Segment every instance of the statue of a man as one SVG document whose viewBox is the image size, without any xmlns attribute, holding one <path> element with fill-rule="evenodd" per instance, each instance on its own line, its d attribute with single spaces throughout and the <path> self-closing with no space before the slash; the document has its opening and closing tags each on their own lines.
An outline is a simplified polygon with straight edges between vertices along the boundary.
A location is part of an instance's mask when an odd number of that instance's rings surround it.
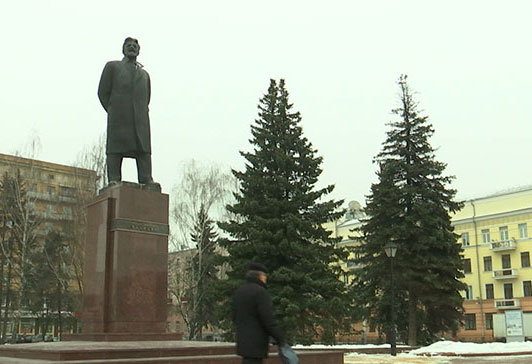
<svg viewBox="0 0 532 364">
<path fill-rule="evenodd" d="M 122 50 L 125 57 L 120 61 L 111 61 L 106 64 L 101 77 L 98 90 L 98 96 L 103 107 L 108 115 L 106 152 L 107 156 L 107 168 L 109 185 L 121 181 L 121 165 L 124 157 L 136 159 L 138 175 L 138 182 L 142 184 L 153 184 L 151 157 L 150 123 L 148 115 L 151 89 L 149 75 L 136 60 L 139 53 L 140 47 L 137 39 L 127 37 L 124 42 Z"/>
</svg>

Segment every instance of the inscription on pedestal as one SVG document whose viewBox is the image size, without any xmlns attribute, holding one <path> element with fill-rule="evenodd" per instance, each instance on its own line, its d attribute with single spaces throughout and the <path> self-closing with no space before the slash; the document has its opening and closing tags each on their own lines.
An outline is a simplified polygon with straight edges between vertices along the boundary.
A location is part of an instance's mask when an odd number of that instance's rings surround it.
<svg viewBox="0 0 532 364">
<path fill-rule="evenodd" d="M 162 235 L 166 236 L 169 235 L 169 226 L 165 224 L 161 224 L 157 223 L 149 222 L 138 221 L 125 219 L 114 219 L 111 225 L 111 231 L 122 231 L 139 232 L 149 234 L 158 235 Z"/>
</svg>

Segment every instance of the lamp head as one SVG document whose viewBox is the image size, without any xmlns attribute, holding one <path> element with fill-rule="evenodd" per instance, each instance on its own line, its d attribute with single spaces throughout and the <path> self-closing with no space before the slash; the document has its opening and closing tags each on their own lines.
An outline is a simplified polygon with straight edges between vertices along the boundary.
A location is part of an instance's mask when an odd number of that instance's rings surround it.
<svg viewBox="0 0 532 364">
<path fill-rule="evenodd" d="M 387 256 L 391 258 L 394 258 L 396 254 L 398 247 L 398 245 L 392 241 L 392 242 L 387 243 L 384 247 L 384 250 Z"/>
</svg>

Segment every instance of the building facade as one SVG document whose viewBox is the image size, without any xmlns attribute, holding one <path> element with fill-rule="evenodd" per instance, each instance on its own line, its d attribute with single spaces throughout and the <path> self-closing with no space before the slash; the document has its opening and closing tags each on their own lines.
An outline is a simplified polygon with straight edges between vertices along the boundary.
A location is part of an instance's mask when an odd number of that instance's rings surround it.
<svg viewBox="0 0 532 364">
<path fill-rule="evenodd" d="M 341 219 L 324 224 L 324 228 L 331 232 L 331 238 L 340 238 L 339 246 L 349 247 L 358 244 L 357 238 L 361 234 L 356 230 L 361 227 L 363 220 L 366 216 L 361 205 L 358 201 L 350 201 L 346 213 Z M 357 334 L 347 337 L 338 337 L 337 341 L 349 343 L 351 342 L 362 343 L 379 343 L 384 340 L 383 335 L 375 327 L 371 327 L 367 321 L 357 322 L 353 324 L 353 329 Z M 354 259 L 350 259 L 346 262 L 340 262 L 343 272 L 342 280 L 348 285 L 357 271 L 363 267 L 355 262 Z M 349 258 L 355 258 L 353 255 Z"/>
<path fill-rule="evenodd" d="M 523 337 L 532 337 L 532 268 L 531 264 L 532 244 L 532 186 L 465 201 L 463 208 L 451 216 L 453 225 L 459 237 L 458 241 L 463 247 L 464 277 L 463 281 L 468 287 L 463 293 L 464 322 L 454 339 L 478 342 L 504 340 L 506 335 L 505 312 L 509 310 L 522 311 Z M 361 226 L 364 215 L 359 203 L 352 201 L 349 206 L 346 216 L 340 220 L 331 222 L 324 226 L 332 232 L 332 236 L 341 238 L 341 245 L 356 245 L 357 228 Z M 382 337 L 376 330 L 365 323 L 356 323 L 355 327 L 361 335 L 345 340 L 361 342 L 379 342 Z M 344 272 L 343 280 L 348 284 L 350 277 L 361 267 L 349 262 L 341 262 Z"/>
<path fill-rule="evenodd" d="M 505 331 L 496 326 L 504 325 L 504 315 L 506 310 L 519 310 L 523 312 L 524 336 L 532 337 L 532 325 L 527 324 L 532 318 L 532 271 L 530 259 L 532 247 L 532 186 L 466 201 L 464 207 L 451 218 L 464 250 L 463 257 L 466 289 L 463 293 L 465 318 L 463 327 L 458 333 L 458 339 L 469 341 L 490 341 L 502 339 L 501 334 Z"/>
<path fill-rule="evenodd" d="M 29 232 L 34 238 L 38 246 L 42 246 L 47 234 L 54 231 L 68 236 L 68 243 L 73 250 L 77 248 L 77 257 L 82 258 L 82 253 L 86 220 L 86 211 L 85 204 L 96 195 L 97 176 L 95 171 L 36 160 L 12 155 L 0 154 L 0 179 L 6 175 L 12 178 L 18 174 L 22 182 L 18 189 L 25 192 L 23 209 L 30 215 L 34 225 Z M 45 299 L 41 314 L 24 310 L 17 309 L 14 319 L 6 323 L 4 312 L 0 326 L 8 326 L 3 328 L 2 337 L 17 333 L 21 335 L 31 335 L 36 333 L 58 335 L 56 324 L 45 325 L 47 333 L 39 332 L 39 321 L 45 317 L 50 318 L 57 314 Z M 72 269 L 72 281 L 67 283 L 73 291 L 81 291 L 82 264 L 79 260 Z M 2 226 L 6 233 L 2 235 L 2 246 L 9 240 L 9 222 L 2 221 L 7 226 Z M 10 284 L 11 289 L 16 288 L 18 283 L 17 277 L 13 275 L 13 280 Z M 6 311 L 6 297 L 2 296 L 2 312 Z M 72 317 L 73 312 L 65 312 L 63 318 Z M 3 295 L 5 295 L 5 287 L 3 287 Z"/>
<path fill-rule="evenodd" d="M 97 179 L 96 172 L 89 170 L 10 155 L 0 154 L 0 177 L 6 173 L 12 176 L 18 171 L 25 182 L 28 200 L 40 222 L 37 235 L 43 236 L 51 230 L 64 231 L 66 223 L 73 221 L 75 217 L 74 206 L 78 204 L 81 198 L 90 197 L 96 195 L 96 183 Z"/>
</svg>

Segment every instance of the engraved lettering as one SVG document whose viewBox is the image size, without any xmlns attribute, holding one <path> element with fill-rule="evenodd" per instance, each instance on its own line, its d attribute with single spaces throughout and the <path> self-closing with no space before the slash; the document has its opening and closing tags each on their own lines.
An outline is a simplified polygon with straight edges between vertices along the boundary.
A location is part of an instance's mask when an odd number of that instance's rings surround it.
<svg viewBox="0 0 532 364">
<path fill-rule="evenodd" d="M 156 223 L 135 221 L 124 219 L 115 219 L 111 226 L 111 231 L 117 231 L 115 230 L 125 231 L 140 232 L 159 235 L 169 235 L 169 229 L 168 225 Z"/>
</svg>

